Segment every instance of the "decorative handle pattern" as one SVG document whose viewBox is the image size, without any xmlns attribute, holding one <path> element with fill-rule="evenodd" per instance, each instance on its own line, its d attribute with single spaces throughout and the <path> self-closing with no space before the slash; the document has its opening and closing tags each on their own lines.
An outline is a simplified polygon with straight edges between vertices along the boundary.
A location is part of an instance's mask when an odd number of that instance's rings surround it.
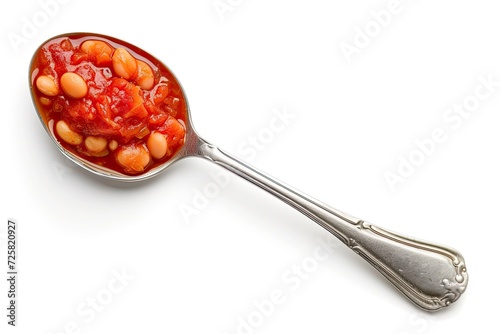
<svg viewBox="0 0 500 334">
<path fill-rule="evenodd" d="M 436 311 L 453 303 L 465 292 L 468 281 L 468 275 L 463 257 L 454 249 L 409 238 L 390 232 L 363 221 L 358 221 L 354 226 L 355 230 L 341 238 L 352 250 L 361 256 L 381 273 L 395 286 L 412 301 L 421 308 L 431 311 Z"/>
</svg>

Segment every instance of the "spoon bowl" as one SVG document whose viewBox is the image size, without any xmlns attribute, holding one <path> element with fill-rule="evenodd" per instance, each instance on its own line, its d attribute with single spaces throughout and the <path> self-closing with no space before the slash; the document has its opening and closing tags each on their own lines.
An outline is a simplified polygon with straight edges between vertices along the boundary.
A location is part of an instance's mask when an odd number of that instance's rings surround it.
<svg viewBox="0 0 500 334">
<path fill-rule="evenodd" d="M 200 137 L 194 128 L 190 115 L 186 97 L 179 82 L 166 66 L 159 60 L 127 42 L 108 36 L 97 34 L 72 33 L 57 36 L 44 43 L 35 53 L 30 68 L 30 88 L 34 104 L 39 117 L 47 132 L 62 153 L 75 163 L 93 174 L 116 181 L 133 182 L 148 179 L 164 171 L 175 162 L 187 157 L 202 157 L 232 172 L 273 195 L 305 215 L 335 236 L 374 267 L 410 300 L 420 308 L 430 311 L 443 309 L 459 299 L 467 287 L 468 275 L 462 255 L 454 249 L 437 244 L 418 240 L 388 231 L 331 207 L 297 190 L 241 161 Z M 150 64 L 154 64 L 163 70 L 169 72 L 169 80 L 179 87 L 181 96 L 185 101 L 185 116 L 181 122 L 185 130 L 182 146 L 166 160 L 141 173 L 129 174 L 112 169 L 90 160 L 67 146 L 56 134 L 54 120 L 48 119 L 46 109 L 39 101 L 40 94 L 37 90 L 36 80 L 41 75 L 36 66 L 38 58 L 43 46 L 62 38 L 78 38 L 80 43 L 86 39 L 104 41 L 117 48 L 125 48 L 133 54 L 147 58 Z M 110 56 L 115 57 L 116 50 Z M 146 103 L 143 95 L 142 102 Z"/>
</svg>

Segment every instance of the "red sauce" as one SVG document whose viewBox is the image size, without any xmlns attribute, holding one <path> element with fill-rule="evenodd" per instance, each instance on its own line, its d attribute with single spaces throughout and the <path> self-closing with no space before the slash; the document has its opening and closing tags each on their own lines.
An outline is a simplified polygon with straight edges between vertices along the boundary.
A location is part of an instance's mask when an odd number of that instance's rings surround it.
<svg viewBox="0 0 500 334">
<path fill-rule="evenodd" d="M 89 161 L 124 174 L 135 175 L 146 172 L 171 158 L 184 144 L 187 106 L 182 90 L 172 73 L 159 61 L 141 50 L 127 43 L 114 39 L 90 35 L 76 34 L 65 37 L 58 37 L 41 46 L 35 55 L 30 69 L 33 98 L 42 117 L 47 126 L 53 121 L 56 138 L 64 148 Z M 65 73 L 72 73 L 64 79 L 60 80 Z"/>
</svg>

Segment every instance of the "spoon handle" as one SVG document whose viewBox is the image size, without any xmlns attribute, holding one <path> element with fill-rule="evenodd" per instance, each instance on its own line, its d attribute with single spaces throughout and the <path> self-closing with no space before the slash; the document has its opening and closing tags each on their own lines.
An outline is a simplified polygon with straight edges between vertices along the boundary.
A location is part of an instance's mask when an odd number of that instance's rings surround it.
<svg viewBox="0 0 500 334">
<path fill-rule="evenodd" d="M 296 209 L 314 221 L 334 235 L 373 266 L 407 297 L 418 306 L 429 311 L 435 311 L 446 307 L 457 300 L 466 289 L 468 277 L 463 257 L 456 250 L 443 246 L 406 237 L 383 229 L 330 207 L 298 191 L 228 154 L 201 139 L 198 154 L 227 169 L 270 193 Z"/>
</svg>

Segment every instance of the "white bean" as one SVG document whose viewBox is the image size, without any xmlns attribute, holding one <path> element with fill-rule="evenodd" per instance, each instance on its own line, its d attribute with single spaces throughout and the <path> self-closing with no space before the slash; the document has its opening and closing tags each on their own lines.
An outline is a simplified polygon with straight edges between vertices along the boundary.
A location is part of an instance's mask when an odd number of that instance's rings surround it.
<svg viewBox="0 0 500 334">
<path fill-rule="evenodd" d="M 156 159 L 160 159 L 164 157 L 166 155 L 168 146 L 167 141 L 165 137 L 162 133 L 158 132 L 153 132 L 148 138 L 147 142 L 147 146 L 150 152 L 152 157 Z"/>
<path fill-rule="evenodd" d="M 95 153 L 100 152 L 105 150 L 107 145 L 107 141 L 106 139 L 102 137 L 89 136 L 85 138 L 85 145 L 88 150 Z"/>
<path fill-rule="evenodd" d="M 85 81 L 79 74 L 72 72 L 67 72 L 62 75 L 60 80 L 62 88 L 65 94 L 71 97 L 76 99 L 85 97 L 87 95 L 88 89 L 87 85 Z"/>
<path fill-rule="evenodd" d="M 138 69 L 137 72 L 137 76 L 135 80 L 135 81 L 141 88 L 145 90 L 149 90 L 153 88 L 154 84 L 154 74 L 152 69 L 148 64 L 143 61 L 139 60 L 137 60 Z"/>
<path fill-rule="evenodd" d="M 117 150 L 116 155 L 116 161 L 123 167 L 126 172 L 133 174 L 139 173 L 143 172 L 150 162 L 151 158 L 149 152 L 145 146 L 146 145 L 132 144 L 133 145 L 122 146 Z"/>
<path fill-rule="evenodd" d="M 118 142 L 116 140 L 112 140 L 108 143 L 110 144 L 108 145 L 110 150 L 112 151 L 116 150 L 118 146 Z"/>
<path fill-rule="evenodd" d="M 113 68 L 117 75 L 127 80 L 131 78 L 136 75 L 137 71 L 137 61 L 126 49 L 122 48 L 118 48 L 113 52 L 112 60 Z"/>
<path fill-rule="evenodd" d="M 59 136 L 67 143 L 73 145 L 78 145 L 82 143 L 83 139 L 82 135 L 76 132 L 74 132 L 64 120 L 61 120 L 57 122 L 56 127 L 56 131 Z"/>
<path fill-rule="evenodd" d="M 52 76 L 44 75 L 42 75 L 37 78 L 36 82 L 36 86 L 41 93 L 48 96 L 55 96 L 59 94 L 59 88 L 55 80 Z"/>
</svg>

